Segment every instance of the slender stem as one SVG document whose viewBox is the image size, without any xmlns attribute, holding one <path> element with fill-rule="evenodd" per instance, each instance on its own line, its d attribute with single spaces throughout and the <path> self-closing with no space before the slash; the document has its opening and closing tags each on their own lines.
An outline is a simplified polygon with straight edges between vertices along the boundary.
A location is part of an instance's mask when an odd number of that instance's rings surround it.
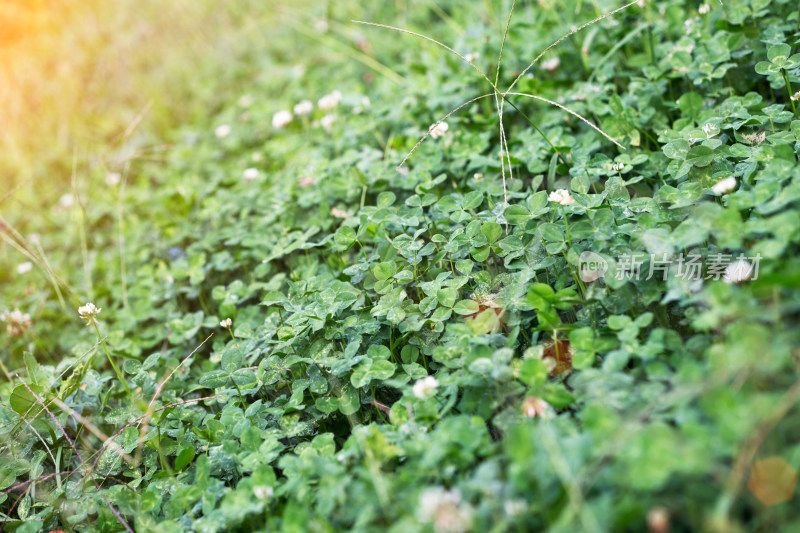
<svg viewBox="0 0 800 533">
<path fill-rule="evenodd" d="M 791 103 L 792 109 L 796 118 L 799 118 L 798 114 L 793 97 L 791 83 L 786 70 L 782 68 L 781 72 L 785 81 L 790 103 Z"/>
<path fill-rule="evenodd" d="M 242 406 L 242 410 L 244 411 L 246 410 L 246 406 L 243 395 L 240 388 L 233 378 L 231 378 L 231 381 L 236 389 Z"/>
<path fill-rule="evenodd" d="M 232 331 L 232 328 L 228 327 L 225 328 L 228 330 L 231 337 L 238 351 L 239 350 L 240 351 L 238 343 Z"/>
<path fill-rule="evenodd" d="M 99 330 L 97 323 L 94 323 L 93 325 L 96 332 L 98 338 L 103 348 L 109 362 L 117 376 L 120 382 L 121 382 L 130 398 L 133 399 L 133 396 L 127 384 L 119 370 L 115 364 L 113 360 L 106 344 Z"/>
<path fill-rule="evenodd" d="M 572 248 L 572 246 L 569 228 L 568 218 L 565 209 L 566 208 L 562 205 L 561 207 L 566 230 L 567 242 L 570 248 Z"/>
</svg>

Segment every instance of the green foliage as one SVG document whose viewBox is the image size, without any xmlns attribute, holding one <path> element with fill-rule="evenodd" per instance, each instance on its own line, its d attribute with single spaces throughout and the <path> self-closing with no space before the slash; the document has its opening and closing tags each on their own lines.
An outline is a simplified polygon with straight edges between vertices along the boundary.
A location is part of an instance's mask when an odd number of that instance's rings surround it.
<svg viewBox="0 0 800 533">
<path fill-rule="evenodd" d="M 73 186 L 79 203 L 35 220 L 12 208 L 3 223 L 0 308 L 18 308 L 32 316 L 23 335 L 3 334 L 0 408 L 0 511 L 7 530 L 120 531 L 122 519 L 136 531 L 652 531 L 654 511 L 666 509 L 674 531 L 787 531 L 800 525 L 794 501 L 765 508 L 746 488 L 752 459 L 778 455 L 800 468 L 796 421 L 800 284 L 800 124 L 789 96 L 800 84 L 800 13 L 795 1 L 731 0 L 702 11 L 684 0 L 642 3 L 588 27 L 547 52 L 514 89 L 569 106 L 624 146 L 622 150 L 579 119 L 557 107 L 508 94 L 502 117 L 509 159 L 501 166 L 498 108 L 486 97 L 448 117 L 448 132 L 427 137 L 401 171 L 396 168 L 430 126 L 487 85 L 466 63 L 426 40 L 346 22 L 358 18 L 420 29 L 472 58 L 483 71 L 493 74 L 510 5 L 449 1 L 361 4 L 349 1 L 273 15 L 276 32 L 292 32 L 294 48 L 277 38 L 241 59 L 244 66 L 263 65 L 263 76 L 232 76 L 230 93 L 206 95 L 213 118 L 185 124 L 168 134 L 175 144 L 160 160 L 131 159 L 124 187 L 105 185 L 105 171 L 88 167 Z M 519 3 L 511 20 L 497 87 L 506 87 L 544 48 L 570 30 L 620 5 L 602 1 Z M 717 255 L 761 257 L 757 279 L 730 281 L 708 267 Z M 101 309 L 99 329 L 123 377 L 112 371 L 92 328 L 83 327 L 74 309 L 91 298 Z M 274 113 L 341 90 L 341 102 L 279 124 Z M 678 277 L 679 259 L 695 255 L 704 267 L 698 281 Z M 581 259 L 589 251 L 608 267 L 600 276 L 588 276 Z M 627 276 L 623 257 L 644 256 L 639 277 Z M 573 202 L 563 206 L 547 198 L 555 189 L 568 189 Z M 16 264 L 32 260 L 33 271 L 16 273 Z M 656 260 L 672 260 L 662 272 Z"/>
</svg>

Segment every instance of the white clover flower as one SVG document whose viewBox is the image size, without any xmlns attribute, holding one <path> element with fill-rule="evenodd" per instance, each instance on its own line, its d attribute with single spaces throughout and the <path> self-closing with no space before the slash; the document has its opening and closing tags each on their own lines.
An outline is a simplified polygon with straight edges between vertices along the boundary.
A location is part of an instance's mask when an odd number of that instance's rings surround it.
<svg viewBox="0 0 800 533">
<path fill-rule="evenodd" d="M 551 407 L 549 403 L 537 397 L 528 397 L 523 401 L 522 408 L 523 414 L 527 417 L 532 418 L 550 413 Z"/>
<path fill-rule="evenodd" d="M 0 321 L 6 322 L 6 331 L 10 336 L 15 337 L 24 335 L 31 326 L 31 318 L 29 314 L 23 313 L 18 309 L 14 309 L 13 311 L 7 310 L 0 315 Z"/>
<path fill-rule="evenodd" d="M 435 391 L 439 384 L 438 380 L 432 376 L 428 376 L 416 381 L 413 387 L 413 393 L 416 398 L 421 399 L 427 398 L 435 393 Z"/>
<path fill-rule="evenodd" d="M 320 125 L 324 128 L 326 132 L 331 132 L 334 124 L 336 120 L 336 115 L 332 114 L 326 114 L 320 121 Z"/>
<path fill-rule="evenodd" d="M 272 126 L 277 129 L 283 128 L 290 124 L 293 118 L 291 112 L 286 110 L 282 110 L 277 112 L 273 115 L 272 122 Z"/>
<path fill-rule="evenodd" d="M 431 138 L 437 139 L 446 135 L 449 129 L 449 124 L 443 121 L 433 125 L 429 129 Z"/>
<path fill-rule="evenodd" d="M 669 511 L 663 507 L 654 507 L 649 510 L 647 514 L 646 519 L 649 531 L 653 533 L 665 533 L 669 532 L 671 528 Z"/>
<path fill-rule="evenodd" d="M 121 182 L 121 174 L 116 172 L 111 172 L 106 175 L 105 182 L 109 187 L 113 187 L 117 185 Z"/>
<path fill-rule="evenodd" d="M 258 178 L 259 174 L 260 174 L 257 168 L 248 168 L 244 170 L 243 175 L 244 180 L 248 182 L 251 182 Z"/>
<path fill-rule="evenodd" d="M 462 502 L 461 494 L 457 489 L 447 490 L 438 487 L 427 489 L 421 493 L 416 517 L 423 523 L 432 523 L 434 530 L 438 533 L 463 533 L 470 530 L 473 520 L 473 510 L 471 506 Z"/>
<path fill-rule="evenodd" d="M 480 55 L 477 51 L 472 53 L 468 53 L 464 56 L 467 61 L 471 63 L 473 63 L 478 59 L 479 59 Z"/>
<path fill-rule="evenodd" d="M 231 133 L 232 129 L 230 125 L 224 124 L 219 126 L 215 129 L 215 133 L 216 137 L 221 139 L 226 137 Z"/>
<path fill-rule="evenodd" d="M 541 62 L 541 69 L 549 72 L 553 72 L 559 68 L 560 64 L 560 60 L 558 57 L 554 57 Z"/>
<path fill-rule="evenodd" d="M 232 326 L 232 319 L 230 318 L 226 318 L 220 322 L 220 326 L 224 328 L 230 329 Z"/>
<path fill-rule="evenodd" d="M 752 263 L 746 260 L 742 260 L 740 259 L 727 265 L 723 277 L 723 282 L 730 284 L 738 284 L 750 280 L 753 273 L 753 267 Z"/>
<path fill-rule="evenodd" d="M 564 206 L 571 205 L 574 201 L 574 199 L 566 189 L 559 189 L 549 194 L 547 201 L 556 202 Z"/>
<path fill-rule="evenodd" d="M 699 14 L 704 15 L 710 12 L 710 6 L 707 4 L 702 4 L 698 9 Z"/>
<path fill-rule="evenodd" d="M 97 315 L 101 312 L 102 308 L 98 308 L 92 303 L 88 303 L 83 306 L 79 307 L 78 311 L 80 318 L 87 321 L 87 325 L 98 324 Z"/>
<path fill-rule="evenodd" d="M 343 210 L 335 207 L 331 209 L 331 213 L 333 217 L 338 218 L 348 218 L 352 216 L 352 213 L 348 212 L 349 211 Z"/>
<path fill-rule="evenodd" d="M 58 206 L 62 209 L 69 209 L 73 207 L 75 202 L 74 197 L 71 193 L 64 193 L 60 198 L 58 202 Z"/>
<path fill-rule="evenodd" d="M 510 517 L 514 517 L 519 515 L 523 513 L 527 506 L 525 500 L 509 500 L 505 502 L 503 507 L 506 514 Z"/>
<path fill-rule="evenodd" d="M 737 184 L 736 178 L 732 177 L 721 178 L 712 188 L 712 191 L 718 195 L 722 195 L 728 193 L 732 191 L 736 188 Z"/>
<path fill-rule="evenodd" d="M 798 91 L 793 95 L 791 96 L 791 100 L 794 101 L 800 101 L 800 91 Z"/>
<path fill-rule="evenodd" d="M 750 145 L 755 146 L 762 144 L 766 139 L 766 132 L 763 131 L 759 132 L 752 132 L 748 134 L 742 134 L 742 139 Z"/>
<path fill-rule="evenodd" d="M 18 274 L 24 274 L 29 272 L 32 270 L 33 266 L 31 262 L 22 262 L 24 263 L 20 263 L 17 267 L 16 270 Z"/>
<path fill-rule="evenodd" d="M 329 111 L 335 109 L 339 104 L 341 102 L 342 96 L 341 92 L 335 89 L 332 93 L 325 95 L 319 99 L 318 104 L 319 108 L 324 111 Z"/>
<path fill-rule="evenodd" d="M 300 116 L 310 114 L 313 110 L 313 103 L 308 100 L 303 100 L 294 106 L 293 110 L 295 115 Z"/>
<path fill-rule="evenodd" d="M 274 489 L 270 486 L 259 485 L 253 487 L 253 493 L 255 497 L 259 500 L 265 500 L 270 498 L 274 493 Z"/>
<path fill-rule="evenodd" d="M 613 170 L 618 172 L 624 169 L 624 164 L 618 162 L 613 164 Z"/>
</svg>

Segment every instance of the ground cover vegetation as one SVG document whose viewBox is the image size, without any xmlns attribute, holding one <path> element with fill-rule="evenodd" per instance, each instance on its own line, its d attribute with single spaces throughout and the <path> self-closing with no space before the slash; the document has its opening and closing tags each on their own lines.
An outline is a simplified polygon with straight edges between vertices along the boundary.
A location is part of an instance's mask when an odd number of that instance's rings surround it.
<svg viewBox="0 0 800 533">
<path fill-rule="evenodd" d="M 789 531 L 800 527 L 794 492 L 800 458 L 798 443 L 800 267 L 800 7 L 790 0 L 662 1 L 627 4 L 610 1 L 398 2 L 243 3 L 236 9 L 200 2 L 166 14 L 151 3 L 141 31 L 171 44 L 117 45 L 141 61 L 93 80 L 97 65 L 87 56 L 58 83 L 88 83 L 99 95 L 62 102 L 43 74 L 37 101 L 56 128 L 15 121 L 4 143 L 1 246 L 0 520 L 7 531 L 654 531 Z M 69 25 L 49 37 L 78 54 Z M 173 50 L 166 65 L 145 60 L 161 48 Z M 192 20 L 189 30 L 166 32 L 177 20 Z M 201 41 L 209 57 L 195 63 Z"/>
</svg>

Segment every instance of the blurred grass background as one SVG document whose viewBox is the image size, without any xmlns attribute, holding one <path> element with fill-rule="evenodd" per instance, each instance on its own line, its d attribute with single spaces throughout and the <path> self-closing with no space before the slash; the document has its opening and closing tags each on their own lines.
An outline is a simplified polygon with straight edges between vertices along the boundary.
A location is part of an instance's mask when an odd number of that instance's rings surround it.
<svg viewBox="0 0 800 533">
<path fill-rule="evenodd" d="M 400 79 L 389 63 L 407 50 L 395 35 L 381 41 L 392 45 L 372 48 L 367 38 L 380 34 L 349 22 L 351 18 L 409 23 L 417 16 L 424 25 L 432 14 L 459 32 L 464 29 L 432 0 L 398 0 L 372 5 L 322 0 L 168 0 L 3 0 L 0 4 L 0 213 L 24 230 L 30 210 L 54 207 L 62 195 L 70 192 L 73 173 L 83 181 L 90 175 L 120 170 L 112 165 L 135 154 L 140 160 L 159 156 L 158 146 L 176 140 L 180 124 L 209 125 L 217 114 L 247 92 L 258 101 L 284 96 L 286 90 L 310 97 L 333 88 L 303 88 L 303 71 L 318 69 L 314 79 L 326 79 L 332 84 L 346 80 L 361 83 L 397 83 Z M 482 3 L 465 6 L 461 18 L 481 20 L 475 14 Z M 147 146 L 147 155 L 136 151 Z"/>
<path fill-rule="evenodd" d="M 10 189 L 22 185 L 13 195 L 13 201 L 28 206 L 52 203 L 68 188 L 74 160 L 102 160 L 112 156 L 145 109 L 144 119 L 127 142 L 139 145 L 163 141 L 176 124 L 205 118 L 236 94 L 236 83 L 256 75 L 262 63 L 252 60 L 254 50 L 267 47 L 275 36 L 269 34 L 283 5 L 280 1 L 156 0 L 4 0 L 0 5 L 0 161 L 0 209 L 17 211 L 8 205 Z"/>
<path fill-rule="evenodd" d="M 170 150 L 190 148 L 196 139 L 212 133 L 219 123 L 240 121 L 243 108 L 235 104 L 246 94 L 260 112 L 266 115 L 301 99 L 314 100 L 335 89 L 363 94 L 390 86 L 394 95 L 405 71 L 431 68 L 420 61 L 419 49 L 394 35 L 350 23 L 351 19 L 389 21 L 422 29 L 437 21 L 444 40 L 463 33 L 466 21 L 486 22 L 479 2 L 462 6 L 456 13 L 442 10 L 433 0 L 401 0 L 363 5 L 356 1 L 330 2 L 326 0 L 168 0 L 2 0 L 0 8 L 0 285 L 11 286 L 16 266 L 31 258 L 21 251 L 36 236 L 36 255 L 47 261 L 68 286 L 74 286 L 73 274 L 81 273 L 80 293 L 91 295 L 93 266 L 100 253 L 119 246 L 123 233 L 153 217 L 151 201 L 158 189 L 175 183 L 168 163 Z M 126 188 L 107 187 L 105 177 L 112 172 L 126 175 Z M 405 95 L 426 95 L 429 87 L 404 84 Z M 260 143 L 269 124 L 264 124 L 249 142 Z M 88 208 L 94 212 L 99 224 L 86 226 Z M 0 296 L 3 308 L 22 304 Z M 501 10 L 496 6 L 497 21 L 503 18 Z"/>
</svg>

